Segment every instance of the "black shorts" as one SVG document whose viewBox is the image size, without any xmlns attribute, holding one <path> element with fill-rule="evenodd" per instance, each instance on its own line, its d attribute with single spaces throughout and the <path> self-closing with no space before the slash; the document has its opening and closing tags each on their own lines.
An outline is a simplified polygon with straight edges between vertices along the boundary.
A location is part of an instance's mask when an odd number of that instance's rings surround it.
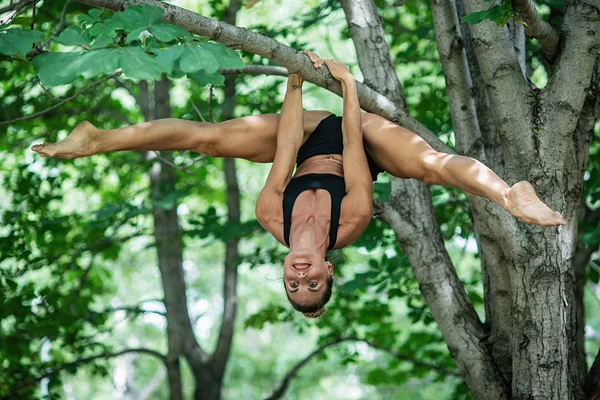
<svg viewBox="0 0 600 400">
<path fill-rule="evenodd" d="M 312 157 L 317 155 L 338 154 L 342 155 L 343 149 L 342 117 L 331 114 L 320 122 L 308 139 L 298 151 L 297 160 L 297 167 L 299 167 L 303 162 Z M 385 170 L 378 166 L 365 148 L 365 152 L 369 168 L 373 181 L 377 180 L 377 175 Z"/>
</svg>

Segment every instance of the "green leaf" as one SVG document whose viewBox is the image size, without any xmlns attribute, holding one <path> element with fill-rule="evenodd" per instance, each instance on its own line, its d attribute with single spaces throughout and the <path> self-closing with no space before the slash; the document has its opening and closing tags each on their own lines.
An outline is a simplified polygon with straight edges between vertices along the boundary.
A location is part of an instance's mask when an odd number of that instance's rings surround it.
<svg viewBox="0 0 600 400">
<path fill-rule="evenodd" d="M 175 40 L 180 37 L 188 38 L 192 35 L 189 32 L 182 28 L 176 25 L 168 24 L 161 21 L 160 23 L 157 23 L 150 28 L 150 32 L 159 40 L 163 42 L 169 42 Z"/>
<path fill-rule="evenodd" d="M 121 52 L 120 64 L 123 71 L 126 75 L 132 78 L 149 80 L 160 79 L 162 71 L 161 66 L 156 59 L 156 58 L 144 52 L 144 50 L 138 47 L 127 47 L 123 48 L 120 48 Z"/>
<path fill-rule="evenodd" d="M 180 45 L 174 45 L 166 48 L 156 49 L 152 50 L 156 56 L 156 61 L 159 65 L 162 71 L 170 75 L 172 74 L 175 63 L 183 53 L 184 47 Z"/>
<path fill-rule="evenodd" d="M 205 50 L 193 44 L 186 44 L 184 47 L 185 50 L 180 59 L 179 64 L 180 69 L 187 73 L 195 72 L 203 69 L 206 73 L 211 73 L 217 71 L 219 67 L 219 63 L 211 51 Z"/>
<path fill-rule="evenodd" d="M 54 86 L 71 83 L 76 74 L 69 66 L 80 57 L 81 53 L 75 52 L 63 53 L 58 52 L 54 53 L 44 53 L 34 58 L 33 63 L 34 67 L 40 78 L 47 86 Z"/>
<path fill-rule="evenodd" d="M 139 27 L 143 27 L 148 28 L 161 19 L 164 12 L 160 7 L 145 5 L 141 6 L 130 6 L 124 11 L 117 14 L 117 17 L 130 29 L 135 29 Z"/>
<path fill-rule="evenodd" d="M 217 60 L 219 64 L 219 69 L 239 69 L 245 66 L 238 53 L 230 49 L 224 45 L 220 43 L 212 42 L 204 42 L 197 45 L 202 49 L 207 50 L 213 53 Z"/>
<path fill-rule="evenodd" d="M 18 28 L 4 30 L 0 35 L 0 54 L 11 55 L 20 55 L 25 56 L 32 48 L 33 44 L 42 40 L 45 38 L 44 33 L 36 30 L 25 30 Z"/>
<path fill-rule="evenodd" d="M 192 73 L 187 73 L 188 77 L 200 87 L 203 87 L 211 83 L 213 86 L 224 86 L 224 77 L 220 74 L 216 72 L 207 75 L 204 71 L 199 71 Z"/>
<path fill-rule="evenodd" d="M 92 42 L 88 32 L 83 30 L 79 27 L 73 26 L 69 26 L 54 40 L 66 46 L 75 46 L 88 45 Z"/>
<path fill-rule="evenodd" d="M 140 27 L 131 31 L 127 36 L 125 42 L 127 44 L 135 40 L 139 37 L 142 32 L 146 31 L 146 27 Z"/>
<path fill-rule="evenodd" d="M 116 48 L 104 48 L 83 53 L 80 57 L 71 64 L 69 68 L 73 69 L 75 74 L 90 78 L 105 74 L 112 74 L 119 66 L 120 51 Z"/>
</svg>

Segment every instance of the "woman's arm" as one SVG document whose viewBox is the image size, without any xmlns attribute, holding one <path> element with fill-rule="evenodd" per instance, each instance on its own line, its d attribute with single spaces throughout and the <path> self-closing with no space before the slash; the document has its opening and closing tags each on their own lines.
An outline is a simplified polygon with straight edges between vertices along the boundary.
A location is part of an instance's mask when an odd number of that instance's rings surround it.
<svg viewBox="0 0 600 400">
<path fill-rule="evenodd" d="M 345 185 L 347 194 L 342 202 L 340 224 L 340 232 L 343 236 L 336 247 L 350 243 L 358 238 L 370 221 L 372 210 L 372 180 L 363 144 L 361 115 L 360 107 L 356 91 L 356 83 L 347 66 L 335 60 L 324 61 L 335 79 L 340 81 L 343 92 L 343 115 L 342 122 L 343 142 L 344 146 L 342 155 Z"/>
<path fill-rule="evenodd" d="M 301 92 L 303 80 L 299 74 L 289 74 L 287 89 L 283 104 L 277 132 L 277 146 L 273 163 L 264 187 L 257 200 L 256 209 L 256 216 L 263 227 L 273 234 L 280 234 L 278 225 L 283 224 L 282 207 L 282 197 L 285 189 L 291 179 L 295 164 L 298 151 L 302 144 L 304 134 L 303 123 L 302 94 Z"/>
</svg>

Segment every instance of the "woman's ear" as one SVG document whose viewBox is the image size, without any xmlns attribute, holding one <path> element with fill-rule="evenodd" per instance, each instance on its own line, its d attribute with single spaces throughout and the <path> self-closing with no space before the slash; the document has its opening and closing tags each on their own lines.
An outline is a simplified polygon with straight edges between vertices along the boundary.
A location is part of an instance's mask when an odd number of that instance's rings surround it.
<svg viewBox="0 0 600 400">
<path fill-rule="evenodd" d="M 326 261 L 326 265 L 327 269 L 329 275 L 332 276 L 334 273 L 333 265 L 328 261 Z"/>
</svg>

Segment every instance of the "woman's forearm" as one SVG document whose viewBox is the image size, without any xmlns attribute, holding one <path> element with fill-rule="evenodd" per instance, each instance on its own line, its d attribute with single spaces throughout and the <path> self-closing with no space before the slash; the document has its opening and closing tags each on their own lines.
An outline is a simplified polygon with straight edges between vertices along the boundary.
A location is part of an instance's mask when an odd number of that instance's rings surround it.
<svg viewBox="0 0 600 400">
<path fill-rule="evenodd" d="M 356 84 L 353 78 L 351 77 L 348 79 L 341 81 L 343 96 L 343 119 L 342 121 L 343 137 L 344 146 L 353 142 L 358 142 L 362 143 L 362 135 L 361 131 L 362 127 L 360 107 L 356 91 Z"/>
<path fill-rule="evenodd" d="M 298 76 L 294 75 L 290 75 L 284 100 L 277 132 L 277 146 L 293 146 L 296 150 L 299 149 L 302 143 L 304 133 L 303 124 L 302 91 L 302 79 Z"/>
</svg>

